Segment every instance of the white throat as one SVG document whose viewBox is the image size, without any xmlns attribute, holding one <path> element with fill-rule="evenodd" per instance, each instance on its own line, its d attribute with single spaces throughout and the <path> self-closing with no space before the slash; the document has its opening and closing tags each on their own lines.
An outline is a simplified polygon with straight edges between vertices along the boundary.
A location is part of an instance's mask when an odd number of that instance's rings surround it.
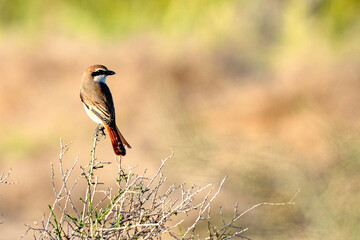
<svg viewBox="0 0 360 240">
<path fill-rule="evenodd" d="M 107 75 L 97 75 L 99 76 L 95 76 L 94 79 L 95 82 L 99 82 L 106 83 L 106 79 Z"/>
</svg>

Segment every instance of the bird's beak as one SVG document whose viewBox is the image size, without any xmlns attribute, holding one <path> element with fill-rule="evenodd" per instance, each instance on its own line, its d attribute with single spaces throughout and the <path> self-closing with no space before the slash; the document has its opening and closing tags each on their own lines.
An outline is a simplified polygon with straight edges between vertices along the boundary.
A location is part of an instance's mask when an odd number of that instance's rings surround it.
<svg viewBox="0 0 360 240">
<path fill-rule="evenodd" d="M 107 75 L 113 75 L 116 73 L 114 71 L 108 70 L 104 73 Z"/>
</svg>

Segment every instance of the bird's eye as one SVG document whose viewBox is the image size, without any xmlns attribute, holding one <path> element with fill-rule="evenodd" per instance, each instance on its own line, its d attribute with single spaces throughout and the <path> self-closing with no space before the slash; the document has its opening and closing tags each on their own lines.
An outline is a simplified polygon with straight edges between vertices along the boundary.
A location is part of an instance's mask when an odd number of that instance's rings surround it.
<svg viewBox="0 0 360 240">
<path fill-rule="evenodd" d="M 96 69 L 94 72 L 93 71 L 91 75 L 93 76 L 96 76 L 104 74 L 104 70 L 100 69 Z"/>
</svg>

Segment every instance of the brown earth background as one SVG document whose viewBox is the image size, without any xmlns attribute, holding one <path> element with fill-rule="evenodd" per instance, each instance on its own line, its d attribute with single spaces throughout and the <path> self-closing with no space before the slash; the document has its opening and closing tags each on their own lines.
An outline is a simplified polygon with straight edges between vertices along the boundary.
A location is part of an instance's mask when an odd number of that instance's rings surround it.
<svg viewBox="0 0 360 240">
<path fill-rule="evenodd" d="M 236 201 L 243 211 L 259 202 L 285 202 L 300 188 L 295 206 L 258 208 L 244 217 L 241 226 L 250 228 L 245 235 L 253 239 L 356 239 L 360 233 L 360 127 L 360 3 L 356 0 L 279 1 L 238 1 L 178 0 L 130 1 L 63 1 L 55 0 L 51 3 L 41 0 L 0 0 L 0 171 L 13 169 L 9 181 L 16 181 L 15 185 L 0 184 L 0 240 L 17 239 L 26 231 L 25 225 L 41 219 L 54 199 L 51 182 L 50 162 L 57 164 L 61 137 L 64 143 L 73 142 L 65 158 L 65 165 L 69 167 L 78 155 L 81 164 L 85 164 L 89 159 L 95 125 L 85 113 L 79 98 L 80 78 L 86 67 L 95 64 L 103 64 L 118 73 L 107 80 L 114 99 L 118 126 L 133 147 L 124 159 L 127 165 L 136 167 L 140 174 L 146 168 L 152 173 L 174 148 L 175 155 L 163 170 L 171 182 L 205 185 L 209 183 L 217 185 L 225 175 L 229 176 L 217 201 L 230 214 Z M 108 137 L 98 145 L 98 159 L 111 162 L 114 157 Z M 104 182 L 113 180 L 112 169 L 104 169 Z"/>
</svg>

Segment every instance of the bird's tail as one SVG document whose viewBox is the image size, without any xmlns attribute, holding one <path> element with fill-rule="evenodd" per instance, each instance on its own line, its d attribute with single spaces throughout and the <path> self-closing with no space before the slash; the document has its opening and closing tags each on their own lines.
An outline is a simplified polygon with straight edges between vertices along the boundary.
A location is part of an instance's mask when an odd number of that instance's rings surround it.
<svg viewBox="0 0 360 240">
<path fill-rule="evenodd" d="M 126 154 L 126 150 L 123 144 L 125 144 L 128 148 L 132 148 L 131 147 L 124 138 L 116 126 L 112 127 L 109 126 L 104 124 L 109 136 L 115 153 L 117 155 L 125 156 Z"/>
</svg>

